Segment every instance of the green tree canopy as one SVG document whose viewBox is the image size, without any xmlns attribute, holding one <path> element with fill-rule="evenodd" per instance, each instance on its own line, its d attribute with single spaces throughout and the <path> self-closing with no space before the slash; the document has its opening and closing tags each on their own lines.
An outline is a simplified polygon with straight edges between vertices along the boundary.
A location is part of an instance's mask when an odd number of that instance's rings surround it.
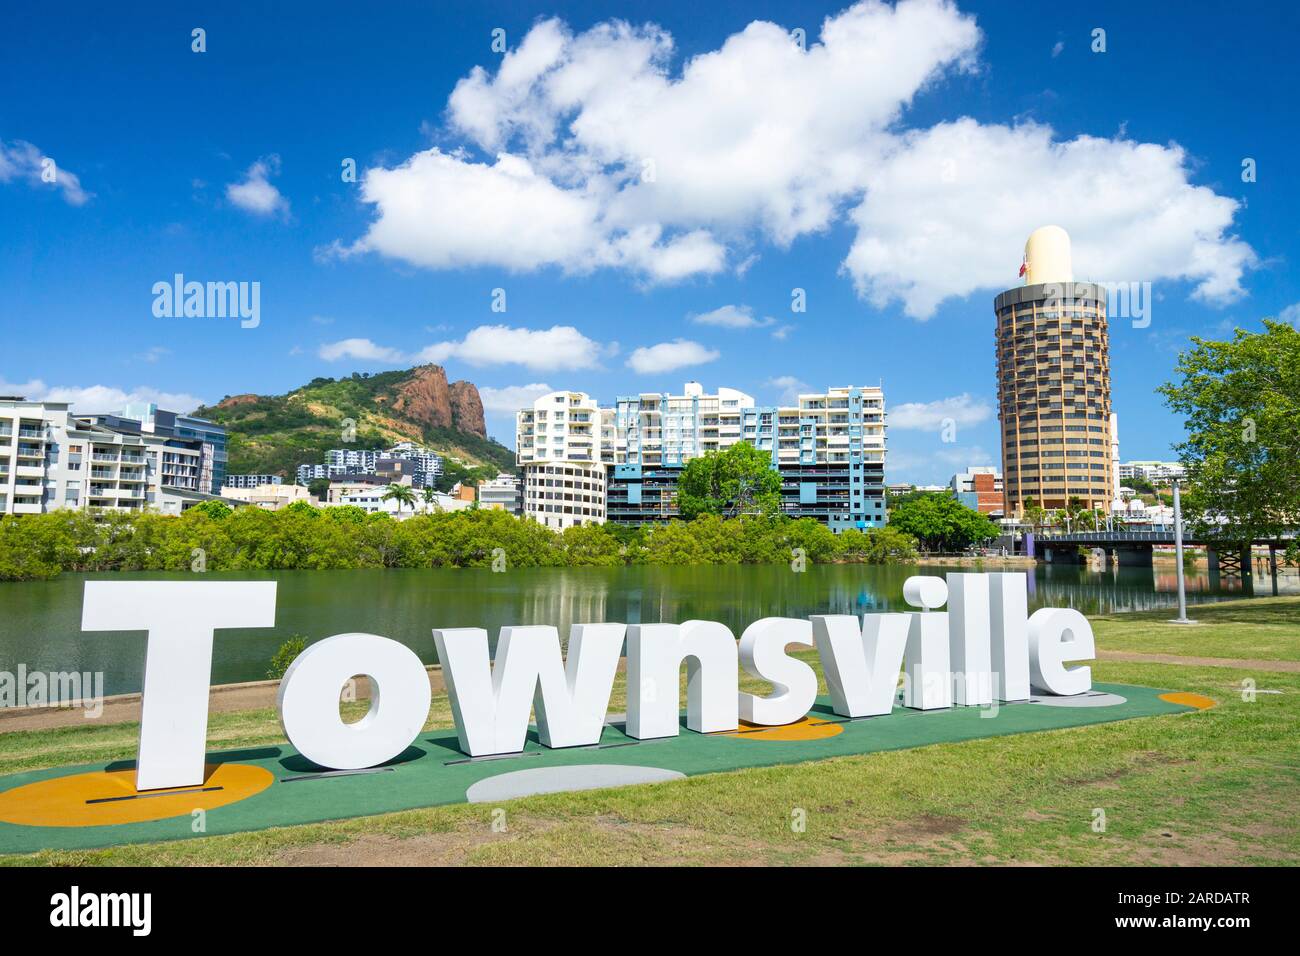
<svg viewBox="0 0 1300 956">
<path fill-rule="evenodd" d="M 721 452 L 711 452 L 688 461 L 678 482 L 678 506 L 683 517 L 689 520 L 707 514 L 732 517 L 744 514 L 773 514 L 779 511 L 781 478 L 771 466 L 770 456 L 746 442 L 740 442 Z"/>
<path fill-rule="evenodd" d="M 1300 523 L 1300 332 L 1287 324 L 1265 319 L 1263 333 L 1237 329 L 1233 340 L 1221 342 L 1192 337 L 1193 347 L 1181 353 L 1175 379 L 1158 388 L 1170 408 L 1184 416 L 1187 439 L 1175 447 L 1188 472 L 1189 486 L 1185 501 L 1188 519 L 1202 533 L 1215 533 L 1220 517 L 1226 519 L 1236 539 L 1274 537 Z"/>
<path fill-rule="evenodd" d="M 889 527 L 913 536 L 929 550 L 959 551 L 975 543 L 997 537 L 1001 533 L 998 525 L 981 513 L 963 505 L 947 493 L 934 493 L 908 500 L 893 507 L 889 517 Z"/>
</svg>

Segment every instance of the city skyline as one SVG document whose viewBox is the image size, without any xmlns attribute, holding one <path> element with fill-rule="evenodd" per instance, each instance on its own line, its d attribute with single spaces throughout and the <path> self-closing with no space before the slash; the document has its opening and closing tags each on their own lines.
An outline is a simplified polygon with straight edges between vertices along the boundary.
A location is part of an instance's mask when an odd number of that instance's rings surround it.
<svg viewBox="0 0 1300 956">
<path fill-rule="evenodd" d="M 0 128 L 0 277 L 13 321 L 0 368 L 0 393 L 74 402 L 80 414 L 146 401 L 180 411 L 242 391 L 277 395 L 313 379 L 434 362 L 481 388 L 491 435 L 512 446 L 515 410 L 551 390 L 585 391 L 607 406 L 624 394 L 677 391 L 685 380 L 738 389 L 771 406 L 835 385 L 882 385 L 889 404 L 888 482 L 938 483 L 971 465 L 1000 465 L 993 297 L 1016 286 L 1024 240 L 1035 227 L 1058 224 L 1074 237 L 1077 279 L 1128 284 L 1141 299 L 1109 324 L 1112 392 L 1124 460 L 1170 460 L 1182 426 L 1153 393 L 1192 334 L 1223 338 L 1268 316 L 1300 317 L 1300 287 L 1287 275 L 1300 199 L 1283 185 L 1296 133 L 1268 118 L 1284 110 L 1286 29 L 1261 32 L 1235 11 L 1189 11 L 1178 19 L 1117 4 L 1024 17 L 993 3 L 904 2 L 897 5 L 788 4 L 706 11 L 680 4 L 628 4 L 619 21 L 579 4 L 453 10 L 392 6 L 353 21 L 347 7 L 313 6 L 316 17 L 242 12 L 112 11 L 72 4 L 96 29 L 74 32 L 27 9 L 12 12 L 0 72 L 19 90 Z M 187 281 L 237 284 L 227 318 L 158 314 L 156 285 Z M 55 34 L 63 54 L 58 78 L 35 81 Z M 1188 52 L 1231 61 L 1231 88 Z"/>
</svg>

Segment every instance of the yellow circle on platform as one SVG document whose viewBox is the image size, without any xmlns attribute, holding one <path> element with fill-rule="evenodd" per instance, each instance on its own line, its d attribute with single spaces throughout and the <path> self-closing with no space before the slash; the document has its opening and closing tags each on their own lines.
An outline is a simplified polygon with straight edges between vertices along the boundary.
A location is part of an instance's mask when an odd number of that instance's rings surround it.
<svg viewBox="0 0 1300 956">
<path fill-rule="evenodd" d="M 96 771 L 48 779 L 13 788 L 0 794 L 0 822 L 30 826 L 93 826 L 153 821 L 190 814 L 197 809 L 208 810 L 237 802 L 265 790 L 274 780 L 272 773 L 262 767 L 233 763 L 207 764 L 203 783 L 192 787 L 139 791 L 135 790 L 135 770 Z"/>
<path fill-rule="evenodd" d="M 1159 695 L 1161 700 L 1202 710 L 1211 708 L 1217 705 L 1217 701 L 1207 696 L 1189 692 L 1172 692 Z"/>
<path fill-rule="evenodd" d="M 775 726 L 762 726 L 740 721 L 738 730 L 733 732 L 724 732 L 718 736 L 727 736 L 739 739 L 753 739 L 771 741 L 803 741 L 830 738 L 843 732 L 841 723 L 828 721 L 818 718 L 805 717 L 791 724 Z"/>
</svg>

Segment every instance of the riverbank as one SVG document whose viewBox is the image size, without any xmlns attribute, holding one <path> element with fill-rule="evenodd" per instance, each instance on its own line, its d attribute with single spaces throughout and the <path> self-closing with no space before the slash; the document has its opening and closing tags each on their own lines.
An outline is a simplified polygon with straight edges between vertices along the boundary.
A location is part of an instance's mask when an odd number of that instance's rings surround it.
<svg viewBox="0 0 1300 956">
<path fill-rule="evenodd" d="M 1093 678 L 1192 692 L 1214 698 L 1218 706 L 1196 713 L 705 776 L 674 783 L 526 798 L 502 804 L 509 826 L 493 829 L 492 805 L 431 808 L 352 820 L 145 846 L 0 858 L 6 864 L 159 865 L 713 864 L 717 865 L 878 863 L 971 864 L 1300 864 L 1300 770 L 1292 747 L 1300 721 L 1300 674 L 1252 670 L 1242 658 L 1300 662 L 1300 598 L 1229 601 L 1197 610 L 1204 622 L 1195 629 L 1163 624 L 1164 611 L 1094 616 L 1100 656 Z M 0 773 L 82 762 L 131 759 L 138 725 L 123 724 L 0 733 Z M 274 709 L 213 713 L 208 738 L 213 750 L 284 742 Z M 1106 658 L 1108 653 L 1153 653 L 1172 644 L 1219 663 L 1129 663 Z M 427 728 L 452 726 L 445 694 L 436 694 Z M 796 833 L 789 821 L 797 808 L 806 811 L 807 827 Z M 610 710 L 624 709 L 624 684 L 619 676 Z M 1106 811 L 1106 832 L 1092 829 L 1098 806 Z M 745 676 L 744 689 L 762 692 L 766 686 Z M 343 705 L 359 715 L 364 702 Z"/>
<path fill-rule="evenodd" d="M 986 571 L 1032 568 L 1038 563 L 1035 558 L 1016 555 L 973 556 L 969 555 L 953 556 L 939 556 L 923 554 L 917 560 L 929 566 L 946 567 L 968 567 Z"/>
</svg>

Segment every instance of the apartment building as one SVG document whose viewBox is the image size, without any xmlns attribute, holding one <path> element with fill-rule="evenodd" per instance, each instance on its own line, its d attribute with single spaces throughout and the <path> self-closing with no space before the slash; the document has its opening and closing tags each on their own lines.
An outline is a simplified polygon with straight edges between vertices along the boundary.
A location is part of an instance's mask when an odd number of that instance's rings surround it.
<svg viewBox="0 0 1300 956">
<path fill-rule="evenodd" d="M 411 474 L 414 487 L 421 488 L 434 485 L 443 472 L 443 458 L 436 453 L 412 442 L 399 442 L 388 449 L 333 449 L 326 452 L 323 464 L 302 464 L 297 467 L 295 479 L 298 484 L 305 485 L 316 479 L 333 479 L 379 473 L 384 471 Z M 406 466 L 398 467 L 390 465 L 392 461 L 407 462 Z"/>
<path fill-rule="evenodd" d="M 222 493 L 233 488 L 255 488 L 265 485 L 280 485 L 283 480 L 280 476 L 267 474 L 242 474 L 236 475 L 226 474 Z"/>
<path fill-rule="evenodd" d="M 495 478 L 481 482 L 477 488 L 477 499 L 480 507 L 495 510 L 503 510 L 516 515 L 522 513 L 522 490 L 520 478 L 513 473 L 499 473 Z"/>
<path fill-rule="evenodd" d="M 796 406 L 774 409 L 773 461 L 782 477 L 782 504 L 784 512 L 794 518 L 812 517 L 836 531 L 884 526 L 887 521 L 884 478 L 886 446 L 886 417 L 883 390 L 878 387 L 836 387 L 821 393 L 799 394 Z M 766 440 L 761 415 L 757 415 L 756 440 L 762 449 Z"/>
<path fill-rule="evenodd" d="M 1108 291 L 1100 284 L 1074 281 L 1069 237 L 1062 228 L 1049 226 L 1033 231 L 1025 247 L 1024 286 L 998 294 L 994 303 L 996 319 L 995 347 L 999 393 L 1005 507 L 1007 516 L 1022 517 L 1028 501 L 1050 510 L 1065 507 L 1075 498 L 1086 508 L 1109 510 L 1115 489 L 1111 465 L 1112 444 L 1107 312 Z"/>
<path fill-rule="evenodd" d="M 992 517 L 1002 517 L 1004 509 L 1004 496 L 1003 479 L 994 466 L 970 466 L 963 472 L 953 475 L 949 484 L 949 488 L 958 501 L 967 507 Z"/>
<path fill-rule="evenodd" d="M 707 453 L 721 451 L 742 440 L 746 412 L 753 409 L 756 401 L 749 395 L 729 387 L 708 395 L 699 382 L 687 382 L 680 394 L 650 392 L 619 397 L 605 417 L 611 422 L 609 437 L 601 443 L 604 459 L 611 464 L 607 484 L 607 513 L 610 521 L 631 524 L 662 521 L 678 516 L 676 504 L 677 481 L 683 467 L 691 459 Z"/>
<path fill-rule="evenodd" d="M 688 382 L 680 393 L 643 393 L 619 397 L 613 407 L 603 408 L 583 392 L 556 392 L 541 398 L 517 415 L 517 459 L 524 474 L 523 513 L 553 527 L 603 520 L 628 524 L 666 521 L 678 516 L 677 483 L 689 460 L 746 441 L 767 454 L 781 478 L 782 511 L 790 516 L 816 518 L 835 530 L 883 526 L 888 518 L 884 502 L 885 420 L 884 395 L 879 387 L 845 387 L 800 395 L 791 406 L 757 406 L 753 397 L 730 387 L 707 393 L 699 382 Z"/>
<path fill-rule="evenodd" d="M 129 403 L 113 415 L 118 418 L 138 422 L 141 431 L 161 437 L 200 442 L 202 454 L 199 469 L 199 491 L 219 495 L 224 486 L 228 460 L 227 446 L 228 438 L 225 427 L 217 423 L 190 415 L 160 409 L 155 403 Z"/>
<path fill-rule="evenodd" d="M 690 382 L 679 395 L 651 393 L 619 398 L 615 407 L 614 463 L 609 474 L 607 504 L 609 521 L 633 524 L 668 520 L 679 515 L 676 500 L 678 477 L 691 457 L 723 450 L 742 441 L 768 453 L 781 478 L 782 511 L 794 518 L 811 517 L 836 530 L 882 526 L 888 518 L 884 502 L 885 415 L 882 389 L 849 387 L 799 395 L 791 406 L 757 406 L 752 396 L 728 387 L 708 395 L 698 383 Z"/>
<path fill-rule="evenodd" d="M 606 516 L 606 463 L 612 463 L 613 447 L 608 449 L 609 459 L 605 458 L 605 442 L 614 438 L 601 425 L 606 413 L 586 392 L 556 391 L 543 396 L 517 413 L 516 459 L 523 476 L 522 510 L 525 515 L 548 527 L 559 529 L 571 526 L 605 522 Z"/>
<path fill-rule="evenodd" d="M 0 398 L 0 513 L 37 514 L 60 508 L 97 508 L 140 511 L 149 508 L 175 513 L 212 496 L 206 489 L 213 460 L 211 448 L 200 438 L 181 438 L 144 430 L 140 421 L 112 414 L 77 416 L 70 413 L 68 403 L 30 402 L 15 396 Z"/>
<path fill-rule="evenodd" d="M 464 500 L 450 494 L 435 492 L 431 495 L 431 500 L 426 500 L 424 492 L 417 492 L 412 504 L 403 504 L 393 497 L 385 498 L 391 483 L 369 475 L 332 482 L 323 507 L 354 506 L 370 513 L 383 513 L 401 520 L 420 514 L 464 510 L 472 505 L 474 499 Z M 409 479 L 393 483 L 409 484 Z"/>
<path fill-rule="evenodd" d="M 1121 482 L 1137 478 L 1142 479 L 1157 487 L 1166 487 L 1176 478 L 1180 479 L 1185 477 L 1185 468 L 1180 462 L 1158 461 L 1132 461 L 1120 463 L 1118 467 L 1118 477 Z"/>
<path fill-rule="evenodd" d="M 233 486 L 228 483 L 222 493 L 224 499 L 271 511 L 279 511 L 299 501 L 313 505 L 317 503 L 312 497 L 307 489 L 296 484 L 285 484 L 277 478 L 276 483 L 268 483 L 252 486 Z M 231 476 L 227 476 L 228 482 Z"/>
</svg>

